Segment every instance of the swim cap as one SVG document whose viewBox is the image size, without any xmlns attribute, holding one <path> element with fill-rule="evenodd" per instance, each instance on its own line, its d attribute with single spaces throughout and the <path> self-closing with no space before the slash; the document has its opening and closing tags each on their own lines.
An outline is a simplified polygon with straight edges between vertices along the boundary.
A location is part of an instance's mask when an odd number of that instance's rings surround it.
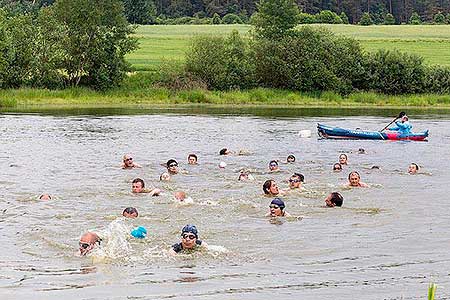
<svg viewBox="0 0 450 300">
<path fill-rule="evenodd" d="M 147 234 L 147 231 L 145 227 L 141 226 L 139 226 L 131 231 L 131 235 L 136 238 L 145 238 Z"/>
<path fill-rule="evenodd" d="M 198 231 L 195 225 L 191 225 L 187 224 L 189 225 L 184 226 L 182 230 L 182 234 L 185 233 L 191 233 L 195 235 L 198 240 Z"/>
<path fill-rule="evenodd" d="M 219 164 L 219 168 L 225 168 L 227 165 L 225 162 L 221 161 Z"/>
<path fill-rule="evenodd" d="M 279 206 L 282 211 L 285 207 L 285 203 L 279 198 L 274 198 L 271 202 L 270 204 L 273 204 Z"/>
</svg>

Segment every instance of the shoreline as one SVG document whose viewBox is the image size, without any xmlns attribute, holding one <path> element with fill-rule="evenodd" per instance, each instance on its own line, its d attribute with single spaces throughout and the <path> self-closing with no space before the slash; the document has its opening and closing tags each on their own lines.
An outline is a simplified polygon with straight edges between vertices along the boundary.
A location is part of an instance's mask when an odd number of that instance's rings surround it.
<svg viewBox="0 0 450 300">
<path fill-rule="evenodd" d="M 57 109 L 84 108 L 122 108 L 127 109 L 178 108 L 199 106 L 203 107 L 248 108 L 256 107 L 267 108 L 319 108 L 362 109 L 366 108 L 375 109 L 418 109 L 423 110 L 438 109 L 445 110 L 450 109 L 450 94 L 422 94 L 400 95 L 388 95 L 371 92 L 359 92 L 343 96 L 333 92 L 311 93 L 306 93 L 284 90 L 257 88 L 249 90 L 221 91 L 214 91 L 194 89 L 190 90 L 173 91 L 166 88 L 125 86 L 104 92 L 96 91 L 84 88 L 70 88 L 62 90 L 28 89 L 0 90 L 0 110 L 14 109 L 19 110 L 46 108 Z"/>
</svg>

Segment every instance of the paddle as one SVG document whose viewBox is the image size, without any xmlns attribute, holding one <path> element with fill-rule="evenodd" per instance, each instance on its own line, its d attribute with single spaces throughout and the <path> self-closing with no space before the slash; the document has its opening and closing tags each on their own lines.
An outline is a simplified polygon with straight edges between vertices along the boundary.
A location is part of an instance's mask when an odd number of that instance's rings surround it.
<svg viewBox="0 0 450 300">
<path fill-rule="evenodd" d="M 403 112 L 400 112 L 398 116 L 387 125 L 381 130 L 379 131 L 381 132 L 388 128 L 388 127 L 398 119 L 401 118 L 406 115 L 406 113 L 402 111 Z"/>
</svg>

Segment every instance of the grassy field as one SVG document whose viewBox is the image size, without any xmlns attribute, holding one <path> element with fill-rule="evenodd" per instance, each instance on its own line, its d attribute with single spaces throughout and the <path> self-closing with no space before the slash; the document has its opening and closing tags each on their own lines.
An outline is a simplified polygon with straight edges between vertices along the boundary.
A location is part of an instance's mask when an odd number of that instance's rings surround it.
<svg viewBox="0 0 450 300">
<path fill-rule="evenodd" d="M 375 51 L 379 49 L 397 49 L 421 55 L 427 64 L 433 64 L 450 65 L 450 25 L 422 25 L 418 26 L 408 25 L 386 26 L 324 25 L 313 25 L 327 27 L 335 33 L 350 36 L 360 41 L 364 49 L 368 51 Z M 146 26 L 139 26 L 136 33 L 140 43 L 140 49 L 126 57 L 136 70 L 145 71 L 155 70 L 165 60 L 171 60 L 182 61 L 190 42 L 191 37 L 198 34 L 219 35 L 226 35 L 235 29 L 245 36 L 252 27 L 248 25 L 150 25 Z"/>
</svg>

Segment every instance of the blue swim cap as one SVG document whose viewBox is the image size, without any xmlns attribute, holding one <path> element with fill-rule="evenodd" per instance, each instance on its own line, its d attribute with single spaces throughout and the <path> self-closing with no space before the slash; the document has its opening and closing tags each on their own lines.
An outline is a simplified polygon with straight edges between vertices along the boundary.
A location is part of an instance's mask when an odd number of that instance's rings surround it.
<svg viewBox="0 0 450 300">
<path fill-rule="evenodd" d="M 184 226 L 182 230 L 182 234 L 185 233 L 190 233 L 194 234 L 197 239 L 198 239 L 198 231 L 195 225 L 191 225 L 187 224 L 189 225 Z"/>
<path fill-rule="evenodd" d="M 271 202 L 270 204 L 273 204 L 279 206 L 282 211 L 285 207 L 285 203 L 279 198 L 274 198 Z"/>
<path fill-rule="evenodd" d="M 141 226 L 139 226 L 131 231 L 131 235 L 136 238 L 145 238 L 147 234 L 147 231 L 145 227 Z"/>
</svg>

